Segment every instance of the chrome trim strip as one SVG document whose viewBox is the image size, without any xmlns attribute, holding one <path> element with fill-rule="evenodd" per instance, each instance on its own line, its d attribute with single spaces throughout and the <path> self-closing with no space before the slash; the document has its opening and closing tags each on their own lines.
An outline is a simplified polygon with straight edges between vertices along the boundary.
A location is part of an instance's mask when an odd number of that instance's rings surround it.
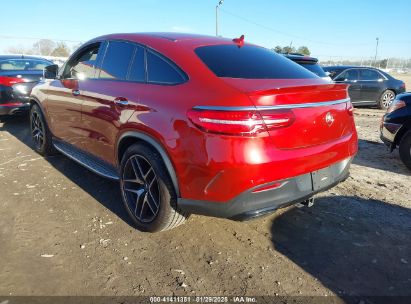
<svg viewBox="0 0 411 304">
<path fill-rule="evenodd" d="M 339 104 L 349 102 L 351 98 L 342 99 L 338 100 L 322 102 L 311 103 L 293 104 L 284 105 L 262 106 L 253 107 L 241 106 L 237 107 L 235 106 L 231 107 L 227 106 L 195 106 L 194 109 L 203 110 L 207 110 L 236 111 L 240 111 L 263 110 L 268 110 L 283 109 L 304 108 L 308 108 L 326 106 Z"/>
</svg>

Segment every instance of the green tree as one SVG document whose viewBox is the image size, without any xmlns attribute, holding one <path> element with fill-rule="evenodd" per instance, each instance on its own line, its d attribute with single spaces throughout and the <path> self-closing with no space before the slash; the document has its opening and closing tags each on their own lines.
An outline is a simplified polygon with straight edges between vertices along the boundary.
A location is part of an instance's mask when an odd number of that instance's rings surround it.
<svg viewBox="0 0 411 304">
<path fill-rule="evenodd" d="M 385 69 L 387 68 L 388 60 L 389 59 L 383 59 L 382 61 L 381 59 L 378 65 L 379 67 Z"/>
<path fill-rule="evenodd" d="M 277 53 L 282 53 L 283 49 L 281 46 L 277 45 L 273 50 L 274 51 Z"/>
<path fill-rule="evenodd" d="M 54 41 L 47 39 L 42 39 L 33 44 L 33 48 L 39 56 L 40 55 L 49 56 L 56 47 L 56 43 Z"/>
<path fill-rule="evenodd" d="M 55 49 L 51 52 L 51 56 L 62 57 L 68 57 L 70 54 L 70 50 L 68 46 L 63 42 L 59 42 L 61 43 L 58 43 Z"/>
<path fill-rule="evenodd" d="M 310 55 L 311 53 L 307 46 L 301 46 L 297 49 L 297 53 L 299 53 L 305 55 Z"/>
<path fill-rule="evenodd" d="M 291 53 L 295 53 L 296 51 L 296 49 L 294 47 L 287 46 L 283 47 L 282 52 L 283 53 L 287 53 L 285 54 Z"/>
<path fill-rule="evenodd" d="M 21 45 L 16 45 L 18 46 L 12 46 L 7 48 L 6 51 L 6 52 L 11 54 L 26 55 L 31 55 L 36 53 L 32 50 L 33 49 L 27 48 Z"/>
</svg>

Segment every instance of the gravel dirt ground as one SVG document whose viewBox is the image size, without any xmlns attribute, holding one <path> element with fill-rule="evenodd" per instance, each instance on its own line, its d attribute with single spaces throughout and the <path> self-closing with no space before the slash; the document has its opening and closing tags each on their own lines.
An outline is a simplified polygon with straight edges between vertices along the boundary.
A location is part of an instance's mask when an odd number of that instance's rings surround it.
<svg viewBox="0 0 411 304">
<path fill-rule="evenodd" d="M 316 204 L 310 208 L 289 207 L 267 217 L 243 223 L 194 215 L 183 225 L 173 230 L 156 234 L 141 233 L 133 229 L 122 206 L 118 185 L 97 176 L 63 156 L 41 157 L 32 150 L 27 119 L 21 118 L 0 124 L 0 295 L 111 295 L 224 295 L 337 296 L 337 300 L 349 296 L 394 295 L 411 295 L 411 174 L 400 161 L 397 150 L 390 154 L 379 139 L 379 123 L 383 112 L 375 109 L 355 109 L 355 117 L 359 134 L 359 152 L 352 166 L 351 175 L 345 182 L 317 197 Z"/>
</svg>

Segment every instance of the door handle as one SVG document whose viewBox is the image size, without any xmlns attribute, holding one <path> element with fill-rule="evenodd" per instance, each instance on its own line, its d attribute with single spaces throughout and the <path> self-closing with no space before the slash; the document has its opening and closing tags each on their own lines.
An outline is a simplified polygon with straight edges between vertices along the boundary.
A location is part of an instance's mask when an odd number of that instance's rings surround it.
<svg viewBox="0 0 411 304">
<path fill-rule="evenodd" d="M 80 94 L 80 90 L 72 90 L 72 95 L 77 96 L 81 95 Z"/>
<path fill-rule="evenodd" d="M 122 97 L 118 97 L 114 99 L 114 103 L 117 105 L 122 106 L 128 105 L 128 100 L 126 98 Z"/>
</svg>

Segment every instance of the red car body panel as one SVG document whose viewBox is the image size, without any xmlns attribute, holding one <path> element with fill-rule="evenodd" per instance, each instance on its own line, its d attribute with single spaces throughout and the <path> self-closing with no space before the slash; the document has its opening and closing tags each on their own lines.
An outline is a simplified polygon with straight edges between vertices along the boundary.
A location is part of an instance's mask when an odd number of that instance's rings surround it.
<svg viewBox="0 0 411 304">
<path fill-rule="evenodd" d="M 219 44 L 232 44 L 232 40 L 217 38 L 173 34 L 176 40 L 163 38 L 161 34 L 119 34 L 96 38 L 88 43 L 112 39 L 132 41 L 149 47 L 164 55 L 174 62 L 189 76 L 188 81 L 179 85 L 169 86 L 141 83 L 91 79 L 79 81 L 52 80 L 35 88 L 33 96 L 41 102 L 48 124 L 54 136 L 96 156 L 117 167 L 119 163 L 118 146 L 120 138 L 128 131 L 138 131 L 150 136 L 164 148 L 175 170 L 179 187 L 179 198 L 224 203 L 253 187 L 309 173 L 326 167 L 355 155 L 357 151 L 357 136 L 349 102 L 313 107 L 292 109 L 296 119 L 292 125 L 253 137 L 249 136 L 235 136 L 207 133 L 197 128 L 187 117 L 187 111 L 197 106 L 240 107 L 257 107 L 306 104 L 348 99 L 346 85 L 331 84 L 319 78 L 305 79 L 250 80 L 246 79 L 219 78 L 194 54 L 194 49 L 201 46 Z M 331 129 L 324 118 L 327 113 L 331 113 L 335 120 Z M 123 98 L 129 101 L 128 105 L 120 106 L 113 103 L 116 98 Z M 73 96 L 73 90 L 79 90 L 80 96 Z"/>
</svg>

